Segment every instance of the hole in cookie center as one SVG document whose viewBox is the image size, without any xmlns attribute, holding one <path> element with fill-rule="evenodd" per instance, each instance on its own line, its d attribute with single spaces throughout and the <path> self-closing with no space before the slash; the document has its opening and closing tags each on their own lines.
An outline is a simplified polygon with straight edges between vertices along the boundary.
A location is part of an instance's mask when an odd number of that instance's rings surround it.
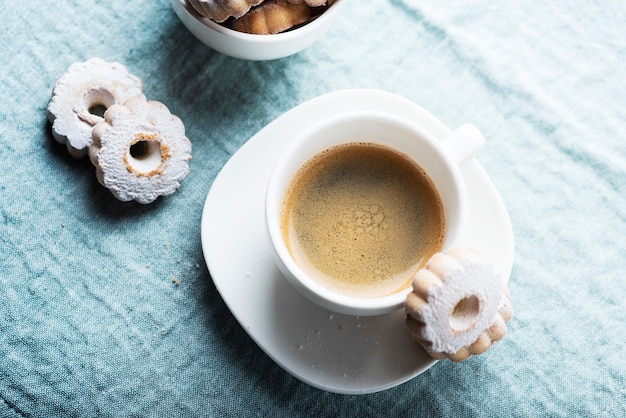
<svg viewBox="0 0 626 418">
<path fill-rule="evenodd" d="M 480 312 L 480 304 L 479 300 L 476 296 L 470 295 L 460 300 L 456 305 L 449 319 L 449 323 L 451 328 L 456 331 L 464 331 L 470 328 L 474 323 Z"/>
<path fill-rule="evenodd" d="M 148 157 L 152 152 L 157 151 L 151 149 L 151 143 L 156 144 L 152 141 L 139 141 L 131 145 L 130 149 L 130 153 L 133 158 L 140 160 Z"/>
<path fill-rule="evenodd" d="M 97 88 L 92 88 L 85 92 L 82 99 L 82 109 L 88 113 L 86 114 L 81 113 L 86 118 L 86 122 L 92 125 L 94 125 L 102 120 L 107 109 L 115 103 L 115 98 L 109 88 L 99 87 Z"/>
<path fill-rule="evenodd" d="M 152 134 L 140 134 L 131 144 L 128 149 L 125 159 L 127 167 L 129 170 L 139 175 L 150 176 L 156 173 L 167 156 L 166 148 L 162 147 L 156 135 Z"/>
<path fill-rule="evenodd" d="M 88 108 L 89 113 L 96 116 L 103 117 L 108 107 L 102 104 L 95 104 Z"/>
</svg>

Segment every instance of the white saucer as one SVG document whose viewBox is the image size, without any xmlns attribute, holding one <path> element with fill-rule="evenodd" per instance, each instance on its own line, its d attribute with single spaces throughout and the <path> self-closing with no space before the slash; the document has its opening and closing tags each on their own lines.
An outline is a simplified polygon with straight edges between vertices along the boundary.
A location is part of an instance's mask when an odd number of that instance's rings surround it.
<svg viewBox="0 0 626 418">
<path fill-rule="evenodd" d="M 439 139 L 451 132 L 433 116 L 412 102 L 393 94 L 370 90 L 347 90 L 327 94 L 302 104 L 276 119 L 250 139 L 225 165 L 215 180 L 207 197 L 203 211 L 201 229 L 203 252 L 212 278 L 223 299 L 235 317 L 250 336 L 280 366 L 297 378 L 315 387 L 332 392 L 350 394 L 372 393 L 396 386 L 422 373 L 435 363 L 409 336 L 404 326 L 404 312 L 400 310 L 377 317 L 355 317 L 333 313 L 310 302 L 298 293 L 280 273 L 274 264 L 271 246 L 264 222 L 264 204 L 266 185 L 274 165 L 285 146 L 299 132 L 323 118 L 342 112 L 365 110 L 385 111 L 413 120 L 427 129 Z M 464 165 L 461 170 L 468 188 L 470 212 L 466 245 L 481 249 L 493 257 L 498 271 L 508 280 L 513 264 L 513 234 L 508 214 L 496 189 L 478 162 L 474 160 Z"/>
</svg>

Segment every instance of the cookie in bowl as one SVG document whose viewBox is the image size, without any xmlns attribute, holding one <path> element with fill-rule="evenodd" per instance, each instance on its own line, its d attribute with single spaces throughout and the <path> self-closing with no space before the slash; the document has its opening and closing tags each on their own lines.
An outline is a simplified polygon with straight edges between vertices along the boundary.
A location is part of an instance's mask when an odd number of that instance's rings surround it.
<svg viewBox="0 0 626 418">
<path fill-rule="evenodd" d="M 206 45 L 217 51 L 235 58 L 250 60 L 271 60 L 290 56 L 308 47 L 325 34 L 339 14 L 346 0 L 266 0 L 259 2 L 259 0 L 171 0 L 175 12 L 181 21 L 193 35 Z"/>
</svg>

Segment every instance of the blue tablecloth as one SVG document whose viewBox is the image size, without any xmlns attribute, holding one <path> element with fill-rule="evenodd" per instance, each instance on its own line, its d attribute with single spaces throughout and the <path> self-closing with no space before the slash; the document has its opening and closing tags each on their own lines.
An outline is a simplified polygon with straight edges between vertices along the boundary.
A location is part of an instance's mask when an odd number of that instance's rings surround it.
<svg viewBox="0 0 626 418">
<path fill-rule="evenodd" d="M 620 0 L 551 2 L 528 0 L 513 2 L 473 1 L 351 0 L 327 35 L 308 49 L 289 58 L 266 62 L 248 62 L 219 54 L 192 37 L 175 15 L 168 1 L 45 1 L 5 2 L 0 12 L 0 417 L 263 416 L 626 416 L 626 3 Z M 285 372 L 258 348 L 231 314 L 213 284 L 202 255 L 199 224 L 205 197 L 221 167 L 258 130 L 296 105 L 322 94 L 346 88 L 373 88 L 398 94 L 424 107 L 452 129 L 468 121 L 482 129 L 488 144 L 478 158 L 496 185 L 509 212 L 515 235 L 516 256 L 510 283 L 515 314 L 505 338 L 486 353 L 459 364 L 443 360 L 414 379 L 392 389 L 368 395 L 338 395 L 310 387 Z M 184 121 L 193 149 L 190 174 L 176 193 L 147 206 L 120 202 L 98 183 L 89 159 L 77 160 L 53 140 L 45 112 L 54 83 L 72 63 L 93 57 L 120 62 L 143 80 L 146 97 L 163 102 Z"/>
</svg>

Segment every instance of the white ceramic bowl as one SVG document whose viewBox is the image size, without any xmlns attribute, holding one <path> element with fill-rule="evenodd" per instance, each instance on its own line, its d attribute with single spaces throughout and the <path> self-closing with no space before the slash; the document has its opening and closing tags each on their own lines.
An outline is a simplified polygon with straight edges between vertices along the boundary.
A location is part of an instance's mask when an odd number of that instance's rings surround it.
<svg viewBox="0 0 626 418">
<path fill-rule="evenodd" d="M 182 22 L 193 35 L 210 47 L 224 54 L 237 58 L 251 60 L 270 60 L 285 57 L 296 53 L 308 47 L 327 31 L 347 0 L 337 0 L 322 14 L 314 20 L 296 29 L 282 33 L 269 35 L 256 35 L 239 32 L 225 27 L 207 18 L 201 16 L 184 0 L 171 0 L 174 11 Z"/>
</svg>

